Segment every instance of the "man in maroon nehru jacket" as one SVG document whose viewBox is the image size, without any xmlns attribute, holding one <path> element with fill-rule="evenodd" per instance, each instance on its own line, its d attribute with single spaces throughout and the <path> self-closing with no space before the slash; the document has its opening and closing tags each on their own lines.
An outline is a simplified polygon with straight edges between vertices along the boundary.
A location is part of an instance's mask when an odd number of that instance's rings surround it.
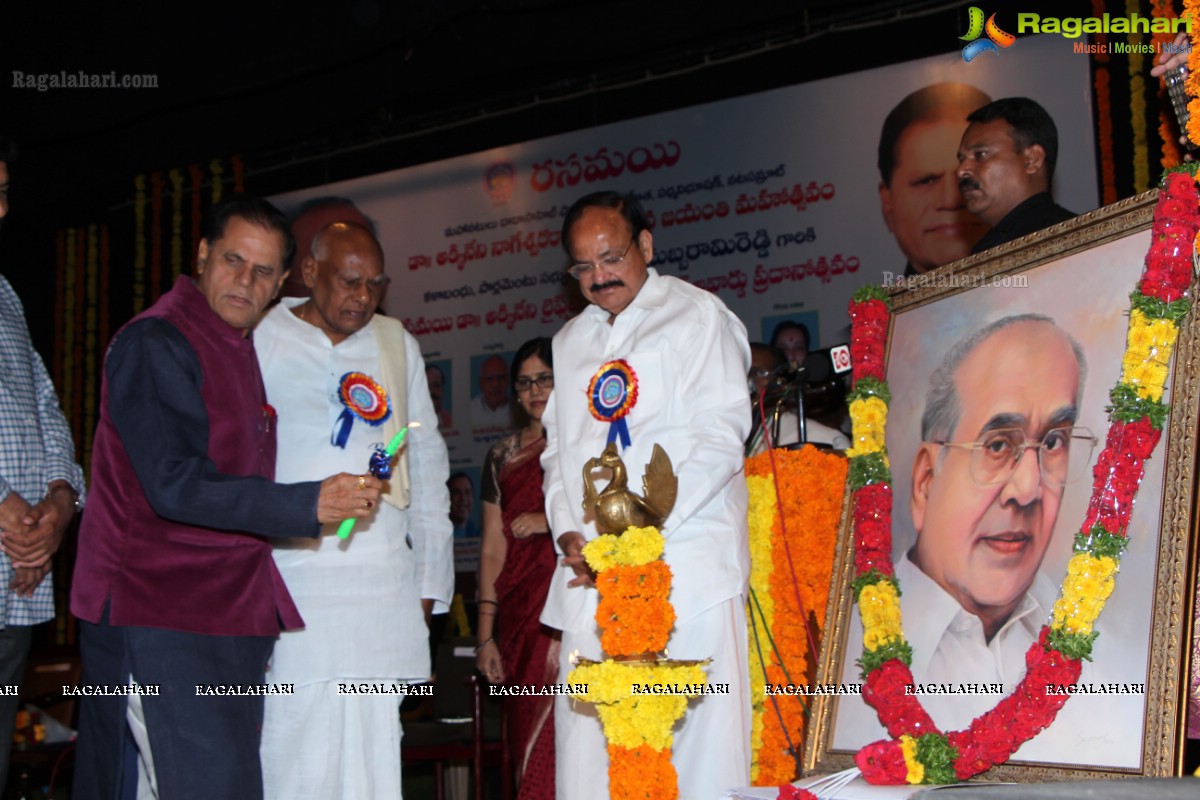
<svg viewBox="0 0 1200 800">
<path fill-rule="evenodd" d="M 119 331 L 106 356 L 99 423 L 93 450 L 93 491 L 80 533 L 70 610 L 79 617 L 86 697 L 82 706 L 74 797 L 110 800 L 149 792 L 164 798 L 262 798 L 259 747 L 265 669 L 278 632 L 303 625 L 274 563 L 266 536 L 317 536 L 322 523 L 368 515 L 379 497 L 379 480 L 341 473 L 320 482 L 273 484 L 276 449 L 274 411 L 267 403 L 250 331 L 283 282 L 293 241 L 285 217 L 266 201 L 238 195 L 215 209 L 209 232 L 199 245 L 194 278 L 183 277 L 149 309 Z"/>
</svg>

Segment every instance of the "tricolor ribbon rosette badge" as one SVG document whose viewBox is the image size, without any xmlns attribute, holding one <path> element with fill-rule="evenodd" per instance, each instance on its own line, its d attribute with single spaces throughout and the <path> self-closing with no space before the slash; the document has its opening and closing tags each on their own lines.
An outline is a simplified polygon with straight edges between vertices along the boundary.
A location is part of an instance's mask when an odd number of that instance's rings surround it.
<svg viewBox="0 0 1200 800">
<path fill-rule="evenodd" d="M 373 426 L 379 426 L 391 416 L 390 400 L 384 389 L 366 374 L 359 372 L 349 372 L 341 377 L 338 394 L 344 408 L 335 423 L 330 442 L 335 446 L 345 448 L 355 417 Z"/>
<path fill-rule="evenodd" d="M 619 436 L 622 448 L 630 446 L 630 437 L 625 417 L 637 402 L 637 375 L 626 361 L 619 359 L 603 364 L 593 377 L 588 388 L 589 405 L 592 415 L 598 420 L 611 423 L 606 443 L 613 443 Z"/>
</svg>

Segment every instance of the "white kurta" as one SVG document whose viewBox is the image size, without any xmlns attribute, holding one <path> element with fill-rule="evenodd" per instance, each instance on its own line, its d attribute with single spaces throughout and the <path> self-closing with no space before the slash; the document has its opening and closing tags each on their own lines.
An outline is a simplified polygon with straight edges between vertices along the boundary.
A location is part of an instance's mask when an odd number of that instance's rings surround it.
<svg viewBox="0 0 1200 800">
<path fill-rule="evenodd" d="M 415 339 L 405 333 L 409 419 L 422 423 L 410 431 L 407 441 L 412 502 L 405 511 L 382 502 L 373 516 L 357 523 L 348 541 L 335 536 L 337 524 L 327 525 L 318 540 L 278 541 L 273 555 L 307 627 L 279 637 L 268 673 L 269 682 L 296 684 L 296 695 L 267 698 L 262 749 L 267 798 L 399 797 L 399 695 L 357 698 L 336 694 L 339 680 L 424 681 L 430 674 L 428 639 L 420 599 L 433 598 L 436 611 L 446 611 L 453 591 L 452 537 L 448 513 L 448 459 L 426 383 L 424 364 Z M 263 319 L 254 334 L 268 398 L 278 413 L 278 455 L 276 479 L 283 482 L 319 479 L 338 472 L 364 473 L 375 446 L 383 444 L 383 429 L 355 419 L 345 449 L 331 445 L 331 434 L 343 409 L 337 393 L 342 375 L 360 371 L 380 382 L 382 373 L 374 325 L 400 323 L 380 316 L 335 347 L 320 329 L 297 318 L 289 309 L 303 300 L 286 299 Z"/>
<path fill-rule="evenodd" d="M 632 445 L 622 451 L 631 489 L 641 491 L 641 477 L 656 442 L 667 452 L 678 478 L 678 499 L 662 529 L 666 540 L 664 558 L 674 573 L 671 599 L 679 618 L 667 647 L 674 658 L 715 658 L 707 673 L 712 683 L 729 683 L 730 695 L 710 695 L 692 703 L 676 734 L 673 759 L 679 775 L 681 798 L 717 797 L 725 789 L 747 783 L 749 776 L 749 697 L 745 618 L 742 606 L 749 569 L 746 484 L 743 473 L 743 444 L 750 428 L 750 406 L 744 383 L 750 357 L 744 326 L 715 296 L 672 277 L 661 277 L 653 270 L 633 302 L 608 325 L 608 313 L 592 305 L 554 337 L 555 388 L 543 416 L 549 442 L 542 458 L 549 521 L 556 536 L 572 529 L 594 538 L 594 527 L 582 519 L 582 464 L 604 450 L 609 425 L 591 417 L 586 390 L 595 371 L 612 359 L 624 359 L 637 375 L 638 400 L 627 418 Z M 556 708 L 557 796 L 578 800 L 607 797 L 605 743 L 596 717 L 585 705 L 560 698 Z M 561 567 L 553 578 L 542 621 L 563 631 L 561 675 L 567 676 L 571 651 L 593 659 L 601 656 L 594 617 L 598 593 L 592 588 L 567 588 L 571 571 Z"/>
<path fill-rule="evenodd" d="M 900 602 L 905 635 L 913 651 L 912 673 L 917 684 L 964 686 L 1001 685 L 1000 693 L 925 694 L 920 701 L 942 731 L 961 730 L 1012 692 L 1026 674 L 1025 655 L 1047 622 L 1057 594 L 1057 587 L 1040 571 L 1012 615 L 990 641 L 985 641 L 982 622 L 904 556 L 894 567 L 902 591 Z M 840 697 L 834 736 L 834 747 L 859 747 L 887 736 L 874 711 L 857 696 Z M 1089 708 L 1091 698 L 1080 697 L 1069 700 L 1054 723 L 1080 718 L 1095 742 L 1108 741 L 1112 729 L 1122 718 L 1110 713 L 1116 706 L 1109 697 L 1100 698 L 1106 709 Z M 1055 741 L 1036 736 L 1017 751 L 1013 758 L 1047 760 L 1065 763 L 1111 763 L 1102 755 L 1096 762 L 1088 762 L 1078 749 L 1069 753 L 1055 748 Z M 843 683 L 861 683 L 859 667 L 855 663 L 862 654 L 862 624 L 856 608 L 852 609 L 843 673 Z M 1080 683 L 1108 680 L 1094 663 L 1084 661 Z"/>
<path fill-rule="evenodd" d="M 833 450 L 843 451 L 850 448 L 851 444 L 849 438 L 841 432 L 813 419 L 806 419 L 806 431 L 807 441 L 814 444 L 829 444 Z M 797 443 L 799 439 L 798 417 L 795 411 L 787 411 L 780 415 L 779 436 L 773 443 L 776 448 Z M 750 455 L 755 456 L 767 450 L 767 438 L 760 433 Z M 768 418 L 768 425 L 772 424 Z"/>
</svg>

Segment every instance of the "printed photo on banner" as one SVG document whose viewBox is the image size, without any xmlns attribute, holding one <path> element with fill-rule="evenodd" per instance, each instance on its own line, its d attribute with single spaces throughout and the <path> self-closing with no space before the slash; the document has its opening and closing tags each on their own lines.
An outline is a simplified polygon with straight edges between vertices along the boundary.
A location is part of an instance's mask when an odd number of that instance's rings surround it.
<svg viewBox="0 0 1200 800">
<path fill-rule="evenodd" d="M 511 428 L 510 405 L 511 393 L 510 388 L 509 363 L 513 353 L 509 351 L 500 353 L 488 353 L 471 356 L 471 386 L 470 419 L 472 432 L 486 434 L 497 434 L 493 439 L 507 433 Z"/>
<path fill-rule="evenodd" d="M 445 435 L 454 432 L 452 365 L 452 361 L 448 359 L 427 360 L 425 369 L 427 382 L 434 408 L 437 414 L 439 430 Z"/>
<path fill-rule="evenodd" d="M 447 483 L 450 495 L 450 516 L 453 526 L 454 539 L 478 538 L 480 534 L 480 514 L 479 491 L 480 467 L 467 467 L 465 468 L 453 468 Z"/>
<path fill-rule="evenodd" d="M 811 310 L 761 317 L 761 336 L 759 340 L 779 349 L 785 359 L 790 363 L 798 365 L 803 364 L 809 352 L 818 349 L 821 345 L 819 311 Z"/>
<path fill-rule="evenodd" d="M 481 540 L 481 503 L 479 494 L 481 470 L 479 466 L 465 467 L 452 466 L 447 485 L 450 497 L 450 517 L 453 527 L 455 572 L 474 574 L 478 570 Z"/>
</svg>

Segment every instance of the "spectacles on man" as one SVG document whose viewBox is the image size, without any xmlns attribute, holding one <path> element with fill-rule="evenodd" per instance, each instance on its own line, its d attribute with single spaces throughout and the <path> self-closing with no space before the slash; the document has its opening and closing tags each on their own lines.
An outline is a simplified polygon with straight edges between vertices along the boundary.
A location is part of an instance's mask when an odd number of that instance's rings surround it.
<svg viewBox="0 0 1200 800">
<path fill-rule="evenodd" d="M 1059 488 L 1077 480 L 1086 474 L 1092 452 L 1098 441 L 1089 429 L 1080 427 L 1050 429 L 1040 441 L 1030 442 L 1022 429 L 997 429 L 986 432 L 980 440 L 975 442 L 959 442 L 937 441 L 933 443 L 948 447 L 968 448 L 971 452 L 969 467 L 972 480 L 979 486 L 992 486 L 1005 483 L 1011 478 L 1026 450 L 1032 449 L 1036 451 L 1042 481 L 1048 486 Z"/>
<path fill-rule="evenodd" d="M 754 381 L 769 378 L 773 375 L 773 370 L 757 367 L 751 367 L 748 371 L 748 379 Z"/>
<path fill-rule="evenodd" d="M 552 389 L 554 386 L 554 377 L 552 373 L 544 373 L 533 377 L 521 376 L 514 381 L 514 387 L 517 393 L 523 393 L 531 390 L 532 386 L 536 384 L 540 389 Z"/>
<path fill-rule="evenodd" d="M 623 252 L 619 255 L 607 255 L 598 262 L 579 262 L 571 265 L 568 269 L 568 273 L 577 280 L 581 280 L 596 267 L 603 267 L 609 270 L 614 270 L 620 267 L 637 238 L 631 240 Z"/>
</svg>

